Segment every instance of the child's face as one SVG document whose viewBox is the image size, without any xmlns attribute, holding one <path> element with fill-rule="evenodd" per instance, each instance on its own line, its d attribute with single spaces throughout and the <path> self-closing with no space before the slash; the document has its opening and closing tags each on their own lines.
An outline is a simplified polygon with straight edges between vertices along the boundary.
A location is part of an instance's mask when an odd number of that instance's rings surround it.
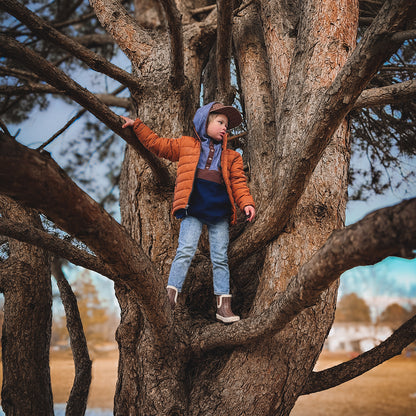
<svg viewBox="0 0 416 416">
<path fill-rule="evenodd" d="M 223 114 L 216 114 L 209 122 L 207 128 L 207 132 L 208 136 L 217 141 L 221 141 L 223 138 L 226 132 L 228 125 L 228 117 Z"/>
</svg>

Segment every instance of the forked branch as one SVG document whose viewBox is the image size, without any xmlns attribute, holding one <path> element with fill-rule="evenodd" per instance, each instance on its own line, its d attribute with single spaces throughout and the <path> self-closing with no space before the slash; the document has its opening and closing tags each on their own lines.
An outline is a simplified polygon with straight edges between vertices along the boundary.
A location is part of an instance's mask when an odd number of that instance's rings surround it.
<svg viewBox="0 0 416 416">
<path fill-rule="evenodd" d="M 402 103 L 414 99 L 416 95 L 416 81 L 414 80 L 407 81 L 379 88 L 373 88 L 363 91 L 355 103 L 353 109 L 359 108 L 380 106 L 385 105 Z"/>
<path fill-rule="evenodd" d="M 310 178 L 324 151 L 330 142 L 332 136 L 344 118 L 353 107 L 355 102 L 368 83 L 382 65 L 400 46 L 401 42 L 394 40 L 393 35 L 402 29 L 405 25 L 416 13 L 416 5 L 414 1 L 400 0 L 386 0 L 374 21 L 327 91 L 323 94 L 311 119 L 301 133 L 302 145 L 291 153 L 290 162 L 286 169 L 279 167 L 284 173 L 284 178 L 276 177 L 273 184 L 277 198 L 270 201 L 270 205 L 263 207 L 264 217 L 259 216 L 255 224 L 249 227 L 235 243 L 230 246 L 230 264 L 237 264 L 245 258 L 248 251 L 253 252 L 258 250 L 269 241 L 281 233 L 298 201 L 306 188 Z"/>
<path fill-rule="evenodd" d="M 172 83 L 175 88 L 180 88 L 183 84 L 185 79 L 184 70 L 184 49 L 182 23 L 182 16 L 177 8 L 174 0 L 159 0 L 163 7 L 167 18 L 171 45 L 171 63 Z"/>
<path fill-rule="evenodd" d="M 374 264 L 389 256 L 410 256 L 416 247 L 416 198 L 401 203 L 395 206 L 382 209 L 367 216 L 362 220 L 342 230 L 334 231 L 325 244 L 309 261 L 300 268 L 298 274 L 292 278 L 285 292 L 269 308 L 259 315 L 253 316 L 235 323 L 231 326 L 225 327 L 219 324 L 208 325 L 195 334 L 192 340 L 192 347 L 194 351 L 203 350 L 209 350 L 217 347 L 236 346 L 250 343 L 267 336 L 271 336 L 281 330 L 296 316 L 305 309 L 316 304 L 322 292 L 328 288 L 343 272 L 357 266 Z"/>
<path fill-rule="evenodd" d="M 143 313 L 155 330 L 155 335 L 161 342 L 169 337 L 166 332 L 171 318 L 168 307 L 163 280 L 148 257 L 123 227 L 112 218 L 103 208 L 76 185 L 52 158 L 35 150 L 29 149 L 3 134 L 0 134 L 0 192 L 26 205 L 42 212 L 60 228 L 85 244 L 110 267 L 117 272 L 116 280 L 125 285 L 136 294 Z"/>
<path fill-rule="evenodd" d="M 162 185 L 167 185 L 172 181 L 168 170 L 162 162 L 142 145 L 130 129 L 122 129 L 122 119 L 114 113 L 93 94 L 74 81 L 58 68 L 54 66 L 38 54 L 27 48 L 10 37 L 0 34 L 0 50 L 4 55 L 16 60 L 33 71 L 41 78 L 59 90 L 64 91 L 65 95 L 71 98 L 89 111 L 94 115 L 108 127 L 121 137 L 135 149 L 141 156 L 145 158 L 151 168 L 156 178 Z"/>
<path fill-rule="evenodd" d="M 94 10 L 99 21 L 104 28 L 112 37 L 123 51 L 134 64 L 140 65 L 151 55 L 154 42 L 146 31 L 130 16 L 121 2 L 117 0 L 90 0 L 90 3 Z"/>
<path fill-rule="evenodd" d="M 359 376 L 395 356 L 400 354 L 402 350 L 416 339 L 416 315 L 399 328 L 387 339 L 376 347 L 366 352 L 351 360 L 319 372 L 313 372 L 303 390 L 303 395 L 321 391 L 334 387 Z"/>
<path fill-rule="evenodd" d="M 82 250 L 78 249 L 69 243 L 56 236 L 51 235 L 47 232 L 24 223 L 17 223 L 2 217 L 0 219 L 0 235 L 7 236 L 17 240 L 43 248 L 57 255 L 66 259 L 75 264 L 96 272 L 113 279 L 117 276 L 113 270 L 99 258 Z"/>
<path fill-rule="evenodd" d="M 216 54 L 217 84 L 216 100 L 224 103 L 228 105 L 231 104 L 231 75 L 230 71 L 231 59 L 232 35 L 233 8 L 234 0 L 218 0 L 217 5 L 218 9 L 217 14 L 217 31 Z"/>
<path fill-rule="evenodd" d="M 134 94 L 135 90 L 140 90 L 141 86 L 139 79 L 118 67 L 79 43 L 65 35 L 56 29 L 16 0 L 3 0 L 0 4 L 0 8 L 7 12 L 23 23 L 35 34 L 41 38 L 50 42 L 64 49 L 85 63 L 92 69 L 107 75 L 112 78 L 118 81 L 129 88 Z"/>
</svg>

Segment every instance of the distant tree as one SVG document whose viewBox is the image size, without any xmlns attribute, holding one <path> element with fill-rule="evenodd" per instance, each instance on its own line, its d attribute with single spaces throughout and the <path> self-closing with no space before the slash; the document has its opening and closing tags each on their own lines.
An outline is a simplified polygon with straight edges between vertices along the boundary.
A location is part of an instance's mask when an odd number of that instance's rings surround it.
<svg viewBox="0 0 416 416">
<path fill-rule="evenodd" d="M 338 303 L 336 308 L 335 317 L 335 322 L 351 322 L 370 323 L 371 321 L 370 309 L 365 300 L 361 298 L 355 293 L 351 293 L 343 296 Z"/>
<path fill-rule="evenodd" d="M 409 310 L 405 308 L 397 303 L 394 303 L 387 306 L 385 310 L 381 313 L 377 320 L 377 323 L 384 324 L 388 325 L 391 329 L 395 330 L 396 329 L 405 322 L 412 316 L 415 315 L 415 311 L 413 309 L 413 314 L 410 316 Z"/>
<path fill-rule="evenodd" d="M 68 332 L 66 326 L 66 322 L 65 317 L 60 315 L 54 314 L 53 317 L 52 324 L 52 328 L 51 345 L 53 346 L 63 341 L 65 342 L 68 341 Z M 69 346 L 69 341 L 68 344 Z"/>
<path fill-rule="evenodd" d="M 87 341 L 93 343 L 107 340 L 107 334 L 102 332 L 102 326 L 109 321 L 108 306 L 102 303 L 99 296 L 99 293 L 88 270 L 83 270 L 77 277 L 73 285 L 73 289 L 77 299 L 78 307 L 83 325 Z"/>
</svg>

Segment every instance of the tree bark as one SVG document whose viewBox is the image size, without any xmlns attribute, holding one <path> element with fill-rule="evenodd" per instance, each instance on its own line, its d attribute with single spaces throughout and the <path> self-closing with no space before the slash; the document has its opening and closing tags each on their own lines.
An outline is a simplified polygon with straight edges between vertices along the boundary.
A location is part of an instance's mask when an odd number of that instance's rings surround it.
<svg viewBox="0 0 416 416">
<path fill-rule="evenodd" d="M 49 262 L 49 255 L 45 250 L 9 239 L 10 251 L 10 256 L 3 266 L 3 272 L 8 276 L 3 283 L 5 301 L 4 306 L 4 319 L 2 337 L 3 382 L 2 389 L 2 407 L 6 414 L 17 416 L 31 415 L 50 416 L 54 414 L 49 365 L 49 354 L 51 331 L 52 309 L 52 297 Z M 10 199 L 0 196 L 0 209 L 2 216 L 13 221 L 27 223 L 37 227 L 41 227 L 39 215 L 20 206 Z M 6 273 L 5 267 L 11 271 Z"/>
</svg>

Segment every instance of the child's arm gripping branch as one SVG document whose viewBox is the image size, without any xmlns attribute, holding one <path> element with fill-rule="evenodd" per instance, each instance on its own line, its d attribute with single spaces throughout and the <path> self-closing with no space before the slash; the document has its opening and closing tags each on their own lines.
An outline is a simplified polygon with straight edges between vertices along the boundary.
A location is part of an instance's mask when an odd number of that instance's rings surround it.
<svg viewBox="0 0 416 416">
<path fill-rule="evenodd" d="M 162 157 L 172 161 L 178 161 L 179 157 L 179 143 L 180 139 L 161 138 L 156 134 L 139 119 L 133 120 L 124 116 L 120 116 L 125 122 L 122 126 L 122 128 L 132 127 L 137 137 L 146 148 L 160 157 Z"/>
<path fill-rule="evenodd" d="M 244 211 L 246 215 L 247 221 L 251 222 L 254 219 L 255 215 L 255 208 L 253 206 L 249 205 L 244 208 Z"/>
</svg>

